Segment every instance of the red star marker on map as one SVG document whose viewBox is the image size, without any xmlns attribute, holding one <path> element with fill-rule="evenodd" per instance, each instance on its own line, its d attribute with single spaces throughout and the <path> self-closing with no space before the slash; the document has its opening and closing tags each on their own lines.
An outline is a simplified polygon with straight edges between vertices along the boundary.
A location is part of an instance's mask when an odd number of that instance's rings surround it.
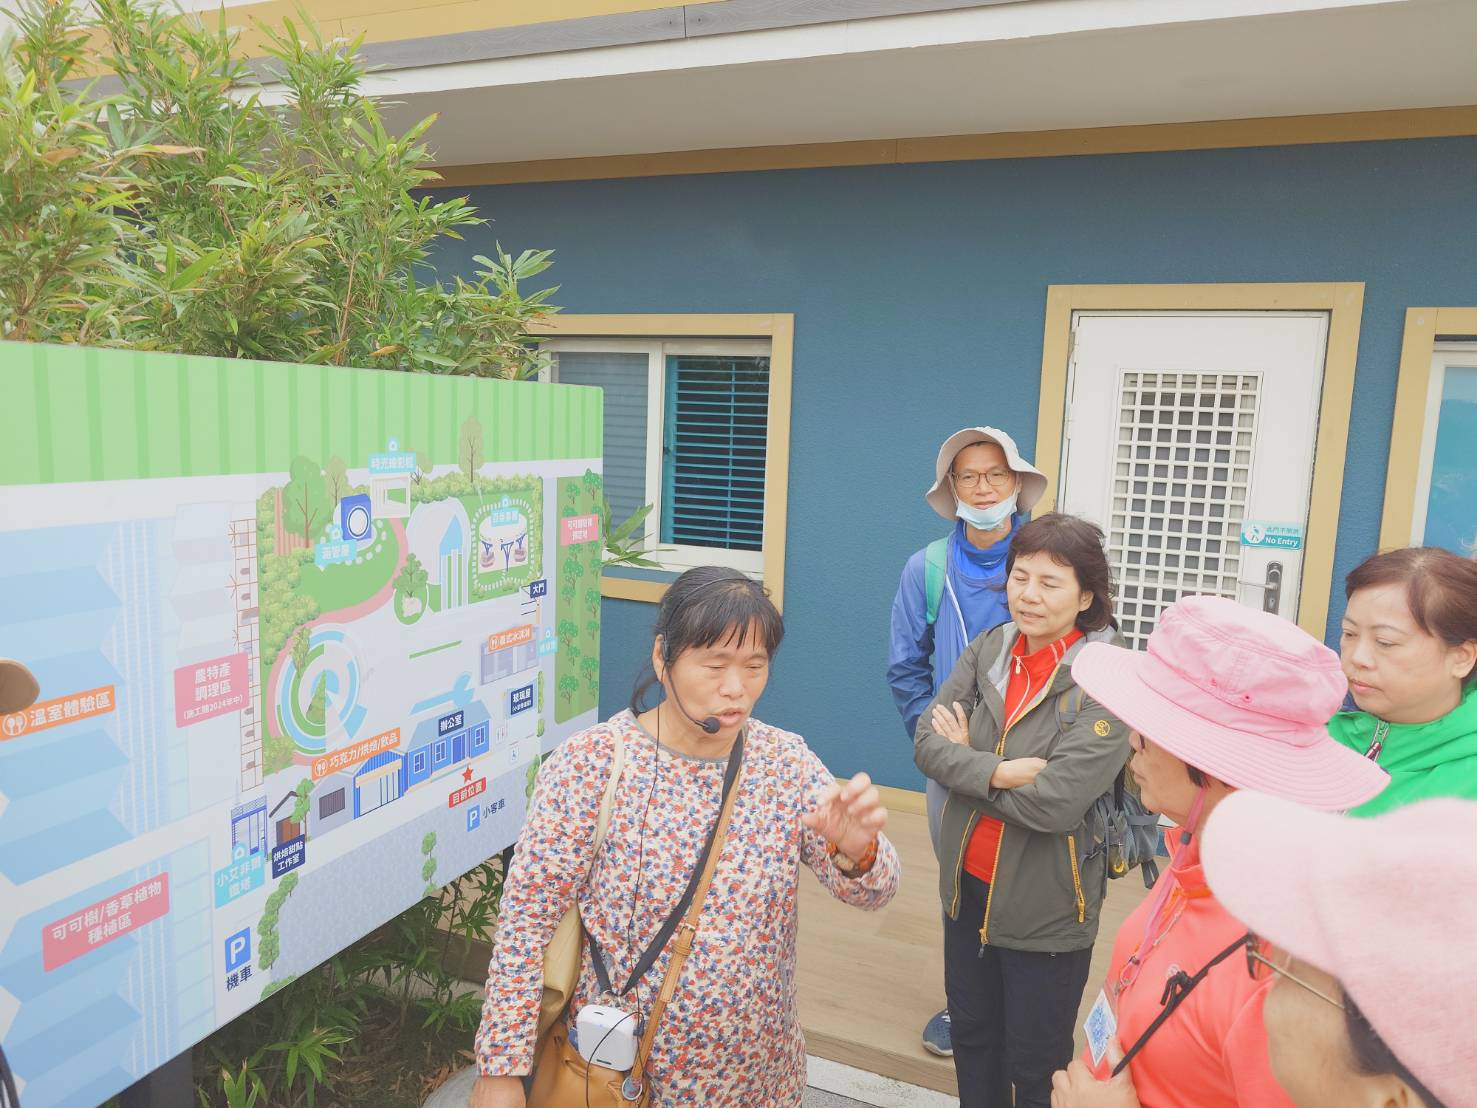
<svg viewBox="0 0 1477 1108">
<path fill-rule="evenodd" d="M 464 782 L 470 782 L 473 775 L 473 769 L 469 766 L 464 769 L 462 775 Z"/>
</svg>

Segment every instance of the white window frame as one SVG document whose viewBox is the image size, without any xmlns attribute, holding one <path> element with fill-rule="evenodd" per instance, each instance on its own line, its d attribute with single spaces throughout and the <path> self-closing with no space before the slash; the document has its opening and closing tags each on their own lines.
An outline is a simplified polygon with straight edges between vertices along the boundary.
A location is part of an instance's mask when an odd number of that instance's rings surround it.
<svg viewBox="0 0 1477 1108">
<path fill-rule="evenodd" d="M 1411 511 L 1410 545 L 1422 545 L 1424 539 L 1437 433 L 1447 369 L 1455 365 L 1464 368 L 1471 366 L 1477 358 L 1477 342 L 1439 341 L 1434 346 L 1427 380 L 1416 484 Z"/>
<path fill-rule="evenodd" d="M 666 404 L 665 399 L 667 357 L 689 355 L 772 357 L 772 343 L 766 339 L 653 339 L 560 337 L 546 340 L 543 349 L 552 355 L 567 352 L 647 354 L 648 362 L 647 393 L 647 445 L 644 501 L 653 505 L 642 534 L 645 547 L 654 551 L 663 546 L 660 541 Z M 651 557 L 663 569 L 678 573 L 697 566 L 717 565 L 735 569 L 758 581 L 763 579 L 764 559 L 761 539 L 761 549 L 752 551 L 673 543 Z M 553 357 L 547 379 L 558 382 L 557 357 Z"/>
</svg>

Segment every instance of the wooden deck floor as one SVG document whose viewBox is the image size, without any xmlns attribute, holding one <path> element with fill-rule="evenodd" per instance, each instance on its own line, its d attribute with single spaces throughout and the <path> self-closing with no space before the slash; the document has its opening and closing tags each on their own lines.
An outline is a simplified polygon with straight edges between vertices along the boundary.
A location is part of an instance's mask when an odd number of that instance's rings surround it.
<svg viewBox="0 0 1477 1108">
<path fill-rule="evenodd" d="M 893 809 L 887 832 L 899 851 L 905 875 L 894 903 L 877 913 L 862 913 L 832 899 L 807 870 L 802 876 L 798 962 L 800 1015 L 811 1054 L 957 1096 L 953 1063 L 926 1053 L 919 1042 L 925 1022 L 944 1006 L 941 935 L 936 866 L 923 815 Z M 1078 1023 L 1079 1027 L 1097 993 L 1104 976 L 1112 940 L 1121 923 L 1147 893 L 1136 874 L 1111 883 L 1094 960 Z"/>
</svg>

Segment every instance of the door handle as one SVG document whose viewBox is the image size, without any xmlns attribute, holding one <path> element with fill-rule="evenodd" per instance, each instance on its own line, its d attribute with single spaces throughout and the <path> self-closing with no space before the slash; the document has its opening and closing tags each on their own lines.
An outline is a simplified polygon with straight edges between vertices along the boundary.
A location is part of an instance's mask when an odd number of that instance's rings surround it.
<svg viewBox="0 0 1477 1108">
<path fill-rule="evenodd" d="M 1278 561 L 1272 561 L 1267 565 L 1266 580 L 1263 595 L 1263 610 L 1268 613 L 1279 614 L 1283 572 L 1283 564 Z"/>
</svg>

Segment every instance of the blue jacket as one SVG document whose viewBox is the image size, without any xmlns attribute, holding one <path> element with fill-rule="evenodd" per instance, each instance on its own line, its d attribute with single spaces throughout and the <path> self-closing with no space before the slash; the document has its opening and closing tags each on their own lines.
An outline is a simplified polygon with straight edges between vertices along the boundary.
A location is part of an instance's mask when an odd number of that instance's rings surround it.
<svg viewBox="0 0 1477 1108">
<path fill-rule="evenodd" d="M 980 589 L 981 578 L 971 574 L 967 583 L 960 574 L 958 545 L 964 541 L 962 525 L 957 524 L 949 542 L 944 594 L 940 601 L 935 625 L 927 622 L 926 573 L 926 547 L 913 554 L 906 563 L 892 607 L 888 681 L 910 742 L 914 737 L 918 720 L 954 667 L 970 640 L 1010 619 L 1004 588 L 1006 553 L 1021 520 L 1019 515 L 1013 517 L 1011 535 L 989 549 L 988 559 L 996 565 L 988 580 L 995 589 Z"/>
</svg>

